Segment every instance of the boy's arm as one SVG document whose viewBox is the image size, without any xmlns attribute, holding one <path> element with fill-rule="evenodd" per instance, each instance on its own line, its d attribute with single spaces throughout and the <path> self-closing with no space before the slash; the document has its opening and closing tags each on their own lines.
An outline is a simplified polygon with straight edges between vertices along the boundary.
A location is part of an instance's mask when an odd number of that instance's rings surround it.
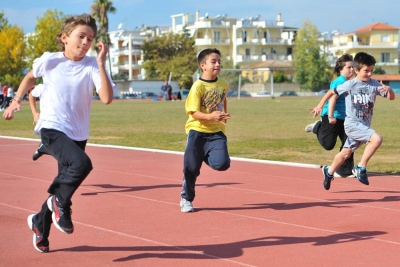
<svg viewBox="0 0 400 267">
<path fill-rule="evenodd" d="M 97 57 L 97 61 L 100 73 L 101 87 L 99 90 L 99 94 L 101 101 L 105 104 L 109 104 L 112 102 L 113 98 L 113 89 L 105 68 L 105 59 L 108 51 L 108 47 L 100 41 L 98 44 L 100 51 Z"/>
<path fill-rule="evenodd" d="M 309 108 L 310 112 L 311 110 L 310 114 L 313 114 L 313 118 L 314 118 L 319 114 L 321 113 L 322 109 L 326 102 L 327 101 L 335 94 L 334 90 L 328 90 L 326 94 L 323 97 L 318 105 L 314 108 Z"/>
<path fill-rule="evenodd" d="M 395 98 L 395 94 L 391 87 L 386 85 L 381 81 L 380 82 L 382 86 L 382 87 L 378 89 L 380 90 L 378 91 L 383 92 L 387 99 L 388 98 L 390 100 L 394 100 Z"/>
<path fill-rule="evenodd" d="M 334 111 L 336 103 L 337 100 L 339 96 L 335 94 L 329 99 L 328 112 L 328 119 L 330 124 L 335 124 L 336 122 L 336 118 L 334 116 Z"/>
<path fill-rule="evenodd" d="M 32 95 L 32 91 L 30 94 L 29 92 L 29 102 L 31 110 L 33 117 L 33 124 L 36 124 L 39 118 L 39 114 L 40 115 L 37 111 L 36 106 L 36 98 Z"/>
<path fill-rule="evenodd" d="M 10 105 L 3 114 L 3 118 L 7 120 L 11 120 L 13 118 L 14 114 L 15 111 L 19 111 L 21 110 L 21 106 L 22 96 L 26 94 L 30 88 L 34 85 L 36 79 L 33 75 L 33 71 L 31 69 L 26 75 L 23 79 L 19 87 L 18 86 L 18 91 L 16 92 L 14 97 L 13 100 Z"/>
</svg>

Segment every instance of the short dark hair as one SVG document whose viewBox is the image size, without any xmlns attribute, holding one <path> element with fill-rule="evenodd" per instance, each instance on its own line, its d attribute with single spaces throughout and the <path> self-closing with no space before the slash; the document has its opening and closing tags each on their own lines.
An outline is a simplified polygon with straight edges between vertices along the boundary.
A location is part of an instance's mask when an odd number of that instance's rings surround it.
<svg viewBox="0 0 400 267">
<path fill-rule="evenodd" d="M 199 66 L 201 62 L 205 63 L 207 56 L 213 53 L 215 53 L 221 56 L 221 54 L 219 50 L 215 48 L 208 48 L 203 50 L 198 54 L 197 61 L 198 59 L 198 64 Z"/>
<path fill-rule="evenodd" d="M 349 54 L 345 54 L 343 55 L 337 59 L 335 65 L 334 70 L 337 75 L 340 76 L 340 71 L 342 71 L 344 67 L 345 67 L 347 62 L 353 61 L 353 57 Z"/>
<path fill-rule="evenodd" d="M 354 58 L 354 69 L 355 67 L 358 71 L 359 70 L 364 66 L 373 66 L 377 63 L 376 62 L 375 58 L 371 55 L 367 53 L 363 52 L 360 52 L 356 54 Z"/>
</svg>

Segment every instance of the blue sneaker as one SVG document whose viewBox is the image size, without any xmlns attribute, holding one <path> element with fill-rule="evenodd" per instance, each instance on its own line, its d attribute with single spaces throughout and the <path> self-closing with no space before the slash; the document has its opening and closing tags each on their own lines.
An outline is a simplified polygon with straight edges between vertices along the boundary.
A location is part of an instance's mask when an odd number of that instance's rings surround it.
<svg viewBox="0 0 400 267">
<path fill-rule="evenodd" d="M 333 175 L 328 173 L 329 168 L 330 167 L 326 165 L 322 167 L 322 171 L 324 175 L 324 179 L 323 184 L 325 189 L 328 190 L 330 189 L 331 182 L 334 178 L 334 176 Z"/>
<path fill-rule="evenodd" d="M 364 167 L 359 167 L 357 164 L 353 169 L 353 173 L 357 178 L 360 182 L 366 185 L 369 185 L 368 177 L 367 175 L 366 168 Z"/>
</svg>

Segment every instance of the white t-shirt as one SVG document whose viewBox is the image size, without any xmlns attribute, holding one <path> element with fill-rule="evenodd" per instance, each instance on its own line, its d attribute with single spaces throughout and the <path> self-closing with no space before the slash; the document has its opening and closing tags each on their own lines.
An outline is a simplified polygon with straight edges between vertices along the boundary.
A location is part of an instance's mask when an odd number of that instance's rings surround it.
<svg viewBox="0 0 400 267">
<path fill-rule="evenodd" d="M 87 140 L 89 136 L 89 129 L 90 111 L 94 87 L 98 93 L 102 85 L 101 84 L 99 68 L 95 58 L 86 56 L 79 62 L 70 61 L 60 52 L 51 53 L 46 52 L 39 58 L 35 59 L 32 70 L 35 78 L 42 77 L 44 88 L 41 93 L 40 106 L 40 116 L 39 121 L 35 128 L 34 132 L 39 135 L 42 128 L 52 129 L 60 131 L 67 135 L 71 139 L 77 141 Z M 116 85 L 111 82 L 114 89 Z"/>
<path fill-rule="evenodd" d="M 7 96 L 8 98 L 12 98 L 13 96 L 13 88 L 11 87 L 10 86 L 7 90 Z"/>
</svg>

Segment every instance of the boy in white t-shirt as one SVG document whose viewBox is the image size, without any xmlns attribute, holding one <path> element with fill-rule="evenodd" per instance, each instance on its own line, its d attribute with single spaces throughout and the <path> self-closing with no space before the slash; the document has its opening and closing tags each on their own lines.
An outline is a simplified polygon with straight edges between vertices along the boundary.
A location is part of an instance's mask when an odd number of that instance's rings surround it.
<svg viewBox="0 0 400 267">
<path fill-rule="evenodd" d="M 52 221 L 58 230 L 71 235 L 74 229 L 71 218 L 71 197 L 92 169 L 92 164 L 90 159 L 84 151 L 89 134 L 89 123 L 91 102 L 94 88 L 96 88 L 102 102 L 109 105 L 112 101 L 114 85 L 105 69 L 105 63 L 108 47 L 101 42 L 98 43 L 99 51 L 97 58 L 85 56 L 97 34 L 96 20 L 87 14 L 66 17 L 61 32 L 57 37 L 57 41 L 63 52 L 45 53 L 34 61 L 32 69 L 23 79 L 11 105 L 2 116 L 7 120 L 12 120 L 15 111 L 21 109 L 21 97 L 34 85 L 37 78 L 42 77 L 45 88 L 41 95 L 41 104 L 40 116 L 34 132 L 41 135 L 41 141 L 47 153 L 55 158 L 58 162 L 58 172 L 48 190 L 49 196 L 43 204 L 40 213 L 29 215 L 28 224 L 33 232 L 33 247 L 40 252 L 49 252 L 49 242 L 48 238 Z"/>
</svg>

